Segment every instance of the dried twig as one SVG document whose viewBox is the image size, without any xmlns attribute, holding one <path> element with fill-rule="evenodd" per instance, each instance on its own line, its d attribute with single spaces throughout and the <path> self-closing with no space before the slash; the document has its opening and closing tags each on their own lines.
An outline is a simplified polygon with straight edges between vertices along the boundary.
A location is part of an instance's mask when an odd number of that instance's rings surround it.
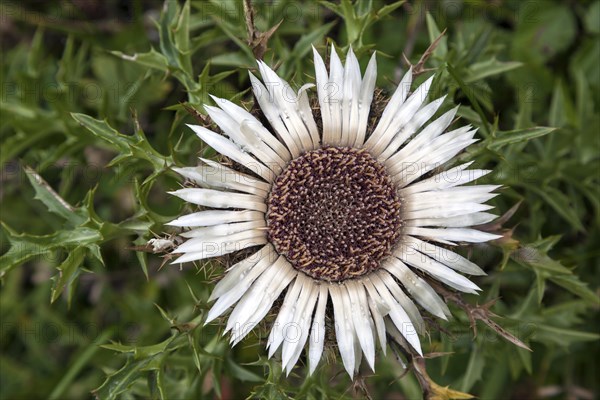
<svg viewBox="0 0 600 400">
<path fill-rule="evenodd" d="M 185 103 L 180 103 L 181 106 L 199 123 L 203 126 L 206 127 L 210 125 L 211 123 L 210 119 L 206 116 L 202 114 L 197 110 Z"/>
<path fill-rule="evenodd" d="M 476 226 L 476 229 L 481 230 L 488 232 L 497 232 L 501 230 L 503 226 L 516 212 L 522 203 L 522 200 L 513 206 L 506 212 L 498 218 L 488 223 Z"/>
<path fill-rule="evenodd" d="M 251 48 L 256 59 L 262 59 L 267 49 L 267 43 L 270 38 L 284 21 L 282 20 L 266 32 L 261 32 L 256 29 L 254 20 L 255 12 L 250 0 L 243 0 L 243 6 L 248 37 L 247 41 Z"/>
<path fill-rule="evenodd" d="M 243 5 L 245 20 L 248 36 L 249 42 L 255 38 L 256 32 L 255 34 L 254 15 L 254 10 L 250 0 L 244 0 Z"/>
<path fill-rule="evenodd" d="M 358 396 L 362 396 L 364 398 L 368 400 L 373 400 L 373 399 L 368 390 L 368 388 L 363 376 L 359 374 L 354 381 L 352 387 L 354 394 Z"/>
<path fill-rule="evenodd" d="M 448 290 L 436 282 L 428 279 L 429 284 L 440 294 L 443 296 L 446 301 L 450 301 L 454 303 L 466 312 L 471 324 L 475 338 L 477 334 L 476 320 L 480 320 L 506 340 L 526 350 L 531 351 L 529 347 L 514 335 L 503 328 L 499 324 L 492 320 L 492 317 L 499 317 L 489 309 L 497 300 L 497 298 L 482 305 L 476 305 L 474 306 L 466 302 L 458 293 Z"/>
<path fill-rule="evenodd" d="M 519 241 L 514 238 L 514 230 L 516 229 L 517 225 L 510 228 L 504 228 L 503 225 L 515 214 L 522 202 L 521 200 L 500 217 L 488 223 L 477 226 L 475 228 L 482 231 L 498 234 L 502 236 L 492 242 L 502 248 L 503 252 L 503 259 L 501 263 L 501 270 L 505 266 L 510 256 L 521 247 Z"/>
<path fill-rule="evenodd" d="M 418 64 L 412 65 L 405 54 L 403 52 L 403 57 L 405 62 L 408 66 L 412 66 L 413 79 L 418 76 L 426 72 L 435 70 L 432 68 L 424 68 L 424 66 L 427 61 L 431 56 L 439 44 L 442 38 L 446 32 L 445 28 L 441 33 L 431 44 L 423 54 L 417 63 Z"/>
</svg>

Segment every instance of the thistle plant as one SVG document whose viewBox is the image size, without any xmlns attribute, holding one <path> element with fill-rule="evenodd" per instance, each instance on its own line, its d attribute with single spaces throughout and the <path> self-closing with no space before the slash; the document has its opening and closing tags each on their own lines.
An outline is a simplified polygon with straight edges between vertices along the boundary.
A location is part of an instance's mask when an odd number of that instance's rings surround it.
<svg viewBox="0 0 600 400">
<path fill-rule="evenodd" d="M 0 260 L 2 329 L 1 398 L 164 398 L 473 398 L 593 398 L 599 388 L 593 372 L 598 349 L 597 249 L 600 195 L 598 191 L 599 67 L 600 2 L 582 4 L 572 9 L 561 1 L 494 6 L 476 3 L 453 8 L 418 2 L 342 2 L 165 2 L 159 9 L 143 2 L 129 10 L 86 4 L 2 5 L 8 33 L 2 72 L 2 253 Z"/>
</svg>

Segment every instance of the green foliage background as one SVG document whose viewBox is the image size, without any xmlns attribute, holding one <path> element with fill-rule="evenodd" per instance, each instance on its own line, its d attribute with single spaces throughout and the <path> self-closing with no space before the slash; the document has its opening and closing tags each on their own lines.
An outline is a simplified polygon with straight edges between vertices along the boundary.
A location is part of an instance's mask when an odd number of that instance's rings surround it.
<svg viewBox="0 0 600 400">
<path fill-rule="evenodd" d="M 66 398 L 136 398 L 320 398 L 325 397 L 421 398 L 421 390 L 412 372 L 406 375 L 393 356 L 379 357 L 377 372 L 352 386 L 338 362 L 324 365 L 309 379 L 304 367 L 297 367 L 288 380 L 281 375 L 276 361 L 266 360 L 260 330 L 232 350 L 217 323 L 202 327 L 211 285 L 224 269 L 217 261 L 179 269 L 140 249 L 149 238 L 173 232 L 162 224 L 184 212 L 184 204 L 165 193 L 179 185 L 169 166 L 195 164 L 197 155 L 214 156 L 183 124 L 194 121 L 184 106 L 201 111 L 209 93 L 250 104 L 248 69 L 256 67 L 240 1 L 153 2 L 112 0 L 105 2 L 1 2 L 2 53 L 0 115 L 1 173 L 0 316 L 0 395 L 1 399 Z M 448 31 L 424 67 L 438 70 L 432 98 L 448 93 L 442 112 L 459 103 L 462 120 L 478 126 L 481 141 L 460 157 L 495 170 L 488 180 L 507 186 L 493 203 L 501 214 L 520 202 L 517 212 L 504 225 L 505 238 L 495 245 L 469 249 L 469 254 L 490 274 L 476 281 L 484 289 L 481 296 L 466 298 L 473 306 L 493 300 L 494 320 L 532 348 L 532 352 L 517 347 L 480 322 L 474 337 L 465 311 L 453 306 L 454 319 L 422 341 L 430 353 L 453 352 L 427 360 L 427 370 L 435 382 L 488 399 L 521 398 L 592 398 L 598 395 L 599 318 L 600 188 L 600 1 L 408 1 L 404 3 L 255 1 L 256 28 L 263 32 L 283 21 L 269 41 L 264 59 L 295 86 L 314 81 L 311 43 L 324 53 L 327 41 L 345 51 L 351 43 L 364 68 L 371 52 L 378 51 L 378 86 L 390 92 L 405 69 L 403 51 L 414 65 L 444 27 Z"/>
</svg>

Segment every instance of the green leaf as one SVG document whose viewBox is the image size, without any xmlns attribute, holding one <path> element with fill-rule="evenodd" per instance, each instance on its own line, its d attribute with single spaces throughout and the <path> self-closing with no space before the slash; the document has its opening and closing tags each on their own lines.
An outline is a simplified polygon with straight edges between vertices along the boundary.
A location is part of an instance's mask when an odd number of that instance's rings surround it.
<svg viewBox="0 0 600 400">
<path fill-rule="evenodd" d="M 556 284 L 566 289 L 572 293 L 580 297 L 584 300 L 597 307 L 600 306 L 600 299 L 597 294 L 588 287 L 586 283 L 582 282 L 577 276 L 573 275 L 563 275 L 559 276 L 552 276 L 548 278 Z"/>
<path fill-rule="evenodd" d="M 428 11 L 426 14 L 426 20 L 429 38 L 429 42 L 432 43 L 441 35 L 441 31 L 438 27 L 434 19 Z M 440 59 L 445 59 L 447 52 L 447 37 L 442 37 L 433 53 L 433 57 Z"/>
<path fill-rule="evenodd" d="M 51 293 L 51 303 L 55 302 L 61 295 L 67 285 L 70 286 L 73 284 L 75 278 L 79 273 L 79 267 L 82 263 L 85 257 L 86 252 L 84 247 L 76 247 L 74 250 L 70 251 L 66 259 L 57 267 L 58 275 L 53 277 L 53 283 Z"/>
<path fill-rule="evenodd" d="M 121 353 L 133 353 L 134 352 L 136 347 L 131 345 L 124 345 L 120 343 L 111 343 L 109 344 L 104 344 L 99 347 L 101 347 L 105 349 L 110 350 Z"/>
<path fill-rule="evenodd" d="M 576 38 L 577 30 L 577 22 L 572 9 L 565 4 L 547 3 L 547 7 L 542 7 L 536 12 L 534 16 L 523 13 L 517 27 L 517 31 L 514 38 L 513 46 L 518 53 L 518 59 L 529 60 L 537 64 L 541 64 L 568 48 Z"/>
<path fill-rule="evenodd" d="M 28 67 L 27 71 L 30 76 L 35 77 L 39 77 L 41 68 L 43 54 L 43 50 L 45 47 L 43 42 L 44 36 L 44 28 L 38 28 L 35 33 L 33 37 L 30 49 L 28 53 Z"/>
<path fill-rule="evenodd" d="M 199 373 L 202 373 L 202 365 L 200 356 L 200 352 L 197 345 L 193 335 L 187 335 L 188 337 L 189 346 L 190 346 L 192 350 L 193 360 L 196 367 Z"/>
<path fill-rule="evenodd" d="M 526 265 L 532 267 L 534 270 L 538 270 L 552 275 L 554 274 L 569 275 L 573 273 L 570 270 L 557 261 L 548 256 L 544 251 L 531 245 L 521 247 L 520 249 L 513 253 L 512 258 L 521 265 Z"/>
<path fill-rule="evenodd" d="M 160 53 L 153 49 L 148 52 L 144 53 L 137 53 L 132 55 L 128 55 L 123 53 L 119 51 L 111 51 L 111 55 L 112 54 L 124 60 L 136 63 L 136 64 L 153 69 L 161 71 L 166 73 L 169 68 L 169 64 L 167 58 Z"/>
<path fill-rule="evenodd" d="M 485 359 L 477 347 L 472 347 L 470 356 L 469 361 L 467 365 L 460 388 L 460 390 L 465 392 L 469 391 L 478 380 L 480 380 L 485 367 Z"/>
<path fill-rule="evenodd" d="M 177 23 L 179 12 L 180 14 L 180 3 L 176 1 L 164 1 L 162 9 L 158 23 L 159 39 L 161 53 L 165 56 L 168 61 L 168 64 L 174 66 L 178 65 L 178 51 L 173 40 L 173 31 Z"/>
<path fill-rule="evenodd" d="M 294 47 L 292 54 L 297 58 L 301 58 L 305 56 L 310 52 L 312 43 L 319 42 L 323 36 L 327 34 L 335 24 L 337 22 L 335 21 L 325 24 L 305 35 L 303 35 L 301 39 L 297 41 Z"/>
<path fill-rule="evenodd" d="M 490 136 L 491 133 L 487 119 L 478 101 L 473 95 L 472 91 L 466 84 L 460 76 L 452 65 L 447 64 L 448 71 L 466 97 L 468 98 L 471 104 L 480 117 L 483 129 L 486 136 Z"/>
<path fill-rule="evenodd" d="M 350 0 L 341 0 L 341 6 L 344 20 L 346 27 L 348 40 L 348 44 L 353 44 L 358 40 L 361 30 L 362 26 L 361 22 L 361 18 L 356 15 L 355 10 Z"/>
<path fill-rule="evenodd" d="M 0 257 L 0 279 L 13 268 L 35 257 L 44 257 L 50 252 L 59 248 L 72 248 L 91 245 L 104 239 L 99 231 L 84 227 L 78 227 L 73 229 L 56 232 L 52 234 L 39 236 L 26 234 L 18 234 L 11 229 L 7 225 L 2 224 L 3 229 L 11 245 L 8 251 Z"/>
<path fill-rule="evenodd" d="M 485 50 L 490 40 L 490 37 L 492 32 L 492 28 L 488 25 L 484 25 L 475 35 L 471 43 L 469 43 L 467 53 L 465 57 L 467 65 L 471 65 L 474 64 Z"/>
<path fill-rule="evenodd" d="M 74 361 L 69 363 L 70 365 L 68 370 L 62 377 L 59 383 L 53 389 L 49 396 L 49 400 L 57 400 L 65 398 L 64 394 L 78 375 L 80 371 L 86 367 L 90 362 L 95 354 L 101 347 L 97 346 L 107 340 L 114 332 L 107 330 L 101 333 L 94 341 L 73 357 Z"/>
<path fill-rule="evenodd" d="M 584 25 L 587 32 L 594 34 L 600 34 L 600 1 L 596 1 L 592 4 L 591 4 L 588 10 L 585 14 L 584 21 Z"/>
<path fill-rule="evenodd" d="M 234 377 L 242 381 L 255 382 L 261 382 L 265 379 L 260 376 L 237 364 L 230 359 L 227 359 L 227 365 L 230 371 Z"/>
<path fill-rule="evenodd" d="M 464 80 L 467 84 L 475 82 L 485 78 L 503 73 L 520 67 L 524 64 L 520 62 L 505 62 L 499 61 L 495 58 L 491 58 L 491 59 L 473 64 L 467 70 L 467 74 Z"/>
<path fill-rule="evenodd" d="M 190 5 L 190 1 L 186 0 L 182 8 L 177 20 L 177 24 L 174 30 L 174 43 L 179 52 L 185 54 L 189 52 L 189 39 Z"/>
<path fill-rule="evenodd" d="M 560 80 L 555 83 L 549 115 L 549 122 L 551 126 L 560 127 L 564 126 L 568 123 L 575 125 L 575 112 L 573 108 L 573 105 L 564 86 Z"/>
<path fill-rule="evenodd" d="M 532 139 L 544 136 L 556 130 L 556 128 L 546 127 L 535 127 L 531 128 L 521 129 L 509 131 L 498 131 L 488 146 L 489 149 L 494 150 L 498 150 L 505 146 L 528 141 Z"/>
<path fill-rule="evenodd" d="M 528 374 L 532 374 L 533 367 L 532 366 L 532 352 L 519 347 L 516 347 L 515 349 L 523 366 L 527 372 Z"/>
<path fill-rule="evenodd" d="M 184 346 L 185 346 L 185 336 L 177 332 L 173 332 L 171 336 L 165 340 L 154 345 L 146 346 L 123 345 L 118 343 L 114 343 L 100 346 L 103 348 L 121 353 L 128 354 L 127 362 L 120 370 L 108 375 L 104 383 L 92 392 L 99 399 L 115 399 L 119 394 L 123 393 L 141 377 L 143 373 L 148 372 L 150 377 L 152 373 L 159 373 L 164 359 L 168 353 Z"/>
<path fill-rule="evenodd" d="M 546 286 L 546 280 L 548 276 L 549 275 L 543 272 L 543 271 L 539 269 L 535 269 L 534 271 L 536 275 L 536 286 L 537 300 L 538 304 L 541 304 L 544 294 Z"/>
<path fill-rule="evenodd" d="M 254 55 L 252 50 L 246 42 L 240 38 L 243 35 L 238 35 L 237 31 L 238 25 L 233 25 L 224 20 L 225 19 L 217 18 L 215 20 L 216 23 L 221 29 L 240 49 L 245 56 L 246 61 L 241 65 L 253 65 L 254 61 Z"/>
<path fill-rule="evenodd" d="M 532 268 L 536 274 L 536 282 L 538 303 L 541 303 L 542 298 L 545 286 L 545 280 L 547 279 L 580 297 L 591 305 L 600 305 L 600 298 L 581 281 L 577 275 L 573 274 L 573 271 L 563 266 L 560 262 L 553 259 L 547 254 L 556 243 L 559 237 L 549 237 L 519 248 L 510 257 L 518 263 Z"/>
<path fill-rule="evenodd" d="M 8 102 L 4 101 L 0 101 L 0 109 L 8 113 L 27 120 L 34 120 L 38 115 L 37 110 L 31 107 L 24 104 Z"/>
<path fill-rule="evenodd" d="M 182 80 L 190 83 L 184 84 L 188 90 L 192 89 L 191 81 L 193 81 L 193 69 L 191 57 L 190 42 L 190 32 L 189 28 L 190 18 L 190 1 L 187 0 L 184 4 L 176 20 L 176 25 L 172 28 L 173 34 L 173 46 L 176 50 L 178 56 L 177 58 L 179 67 L 184 73 L 185 79 Z"/>
<path fill-rule="evenodd" d="M 543 198 L 545 202 L 553 208 L 555 212 L 568 222 L 569 222 L 572 227 L 578 231 L 583 231 L 585 230 L 581 221 L 572 206 L 569 198 L 564 193 L 553 187 L 547 186 L 542 189 L 532 185 L 528 185 L 527 187 Z"/>
<path fill-rule="evenodd" d="M 157 370 L 149 372 L 148 377 L 148 385 L 150 389 L 150 394 L 152 399 L 158 399 L 163 400 L 167 399 L 166 391 L 164 385 L 163 374 L 161 369 L 157 369 Z"/>
<path fill-rule="evenodd" d="M 210 63 L 213 65 L 228 66 L 246 68 L 252 68 L 254 67 L 252 59 L 248 58 L 248 55 L 240 51 L 232 52 L 221 54 L 215 56 L 210 59 Z"/>
<path fill-rule="evenodd" d="M 378 18 L 382 18 L 388 15 L 403 5 L 406 1 L 405 0 L 401 0 L 395 2 L 391 4 L 384 5 L 384 6 L 377 10 L 376 15 Z"/>
<path fill-rule="evenodd" d="M 323 0 L 320 0 L 319 3 L 334 12 L 341 17 L 345 17 L 344 16 L 343 10 L 341 6 L 332 2 Z"/>
<path fill-rule="evenodd" d="M 31 168 L 26 166 L 24 169 L 27 176 L 36 193 L 35 198 L 41 201 L 47 207 L 49 211 L 61 217 L 68 222 L 72 226 L 80 225 L 85 221 L 85 217 L 80 214 L 51 188 L 49 184 L 38 174 Z"/>
<path fill-rule="evenodd" d="M 537 341 L 545 341 L 555 343 L 561 346 L 568 346 L 575 342 L 581 342 L 596 341 L 600 339 L 600 334 L 596 333 L 561 328 L 544 324 L 536 324 L 536 331 L 533 339 Z"/>
<path fill-rule="evenodd" d="M 96 136 L 111 144 L 115 147 L 115 150 L 121 153 L 127 153 L 132 156 L 132 153 L 130 148 L 131 142 L 131 138 L 121 134 L 109 125 L 106 120 L 99 120 L 84 114 L 72 113 L 72 117 L 83 127 L 84 127 Z"/>
<path fill-rule="evenodd" d="M 146 252 L 142 251 L 136 251 L 136 256 L 141 267 L 145 277 L 147 281 L 149 280 L 148 269 L 148 256 Z M 133 242 L 138 246 L 144 246 L 147 242 L 147 241 L 144 237 L 140 237 Z"/>
<path fill-rule="evenodd" d="M 176 323 L 176 318 L 171 318 L 164 309 L 157 304 L 155 304 L 155 306 L 159 311 L 162 317 L 171 325 L 175 325 Z"/>
<path fill-rule="evenodd" d="M 152 366 L 152 357 L 144 359 L 133 361 L 130 358 L 123 367 L 117 371 L 109 375 L 101 386 L 91 392 L 98 400 L 116 400 L 120 394 L 124 393 L 144 372 L 144 370 Z"/>
<path fill-rule="evenodd" d="M 26 262 L 36 257 L 44 257 L 52 250 L 27 240 L 27 235 L 19 235 L 13 231 L 6 225 L 2 223 L 3 230 L 8 238 L 10 245 L 10 249 L 0 257 L 0 279 L 4 278 L 5 274 L 9 272 L 13 268 Z"/>
<path fill-rule="evenodd" d="M 117 157 L 113 159 L 109 165 L 113 165 L 131 158 L 135 161 L 141 159 L 149 161 L 153 166 L 156 172 L 161 172 L 166 170 L 173 164 L 173 160 L 171 156 L 165 157 L 152 148 L 142 131 L 138 131 L 132 136 L 123 135 L 109 125 L 106 120 L 99 120 L 84 114 L 76 113 L 70 114 L 80 125 L 88 130 L 95 135 L 113 146 L 115 151 L 119 153 Z"/>
<path fill-rule="evenodd" d="M 173 342 L 179 335 L 175 333 L 165 340 L 159 343 L 153 345 L 145 346 L 125 345 L 118 343 L 113 343 L 100 346 L 103 348 L 121 353 L 130 353 L 134 355 L 134 359 L 139 359 L 148 358 L 164 352 L 168 349 Z"/>
</svg>

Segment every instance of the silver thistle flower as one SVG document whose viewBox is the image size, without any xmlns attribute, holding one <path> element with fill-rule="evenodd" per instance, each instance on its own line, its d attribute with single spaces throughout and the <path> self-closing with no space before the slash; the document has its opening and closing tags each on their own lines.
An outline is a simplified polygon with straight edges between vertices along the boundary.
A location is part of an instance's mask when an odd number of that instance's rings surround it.
<svg viewBox="0 0 600 400">
<path fill-rule="evenodd" d="M 377 70 L 374 53 L 363 76 L 353 51 L 349 49 L 344 67 L 332 46 L 329 71 L 315 49 L 314 54 L 316 85 L 321 121 L 317 125 L 306 89 L 314 85 L 304 85 L 297 93 L 262 61 L 257 61 L 264 84 L 250 73 L 255 96 L 269 128 L 246 110 L 226 100 L 213 97 L 219 107 L 205 106 L 209 115 L 225 136 L 199 126 L 189 125 L 204 142 L 248 171 L 235 170 L 217 162 L 203 159 L 200 166 L 175 170 L 203 188 L 185 188 L 172 193 L 188 202 L 208 208 L 172 221 L 171 225 L 190 228 L 181 235 L 189 239 L 173 252 L 182 254 L 175 263 L 195 261 L 260 246 L 254 254 L 233 265 L 212 292 L 211 300 L 217 300 L 207 315 L 207 324 L 233 307 L 226 326 L 234 346 L 265 317 L 275 301 L 287 290 L 268 339 L 269 357 L 281 348 L 282 367 L 289 373 L 298 360 L 308 340 L 309 374 L 315 370 L 324 349 L 327 304 L 331 300 L 337 345 L 345 368 L 351 378 L 358 369 L 363 356 L 374 371 L 377 339 L 385 354 L 387 329 L 397 329 L 415 351 L 421 353 L 419 337 L 424 322 L 415 303 L 439 318 L 446 319 L 451 315 L 445 303 L 424 278 L 435 279 L 460 292 L 475 293 L 479 288 L 462 274 L 483 275 L 483 270 L 463 257 L 434 243 L 453 246 L 458 242 L 485 242 L 499 237 L 471 228 L 493 220 L 496 216 L 485 211 L 493 207 L 483 204 L 494 196 L 495 185 L 464 185 L 486 174 L 488 170 L 468 169 L 470 162 L 433 175 L 432 171 L 445 164 L 474 141 L 475 130 L 468 126 L 446 132 L 458 109 L 454 108 L 426 125 L 442 104 L 444 97 L 425 104 L 432 77 L 409 95 L 413 71 L 408 71 L 380 115 L 371 114 Z"/>
</svg>

